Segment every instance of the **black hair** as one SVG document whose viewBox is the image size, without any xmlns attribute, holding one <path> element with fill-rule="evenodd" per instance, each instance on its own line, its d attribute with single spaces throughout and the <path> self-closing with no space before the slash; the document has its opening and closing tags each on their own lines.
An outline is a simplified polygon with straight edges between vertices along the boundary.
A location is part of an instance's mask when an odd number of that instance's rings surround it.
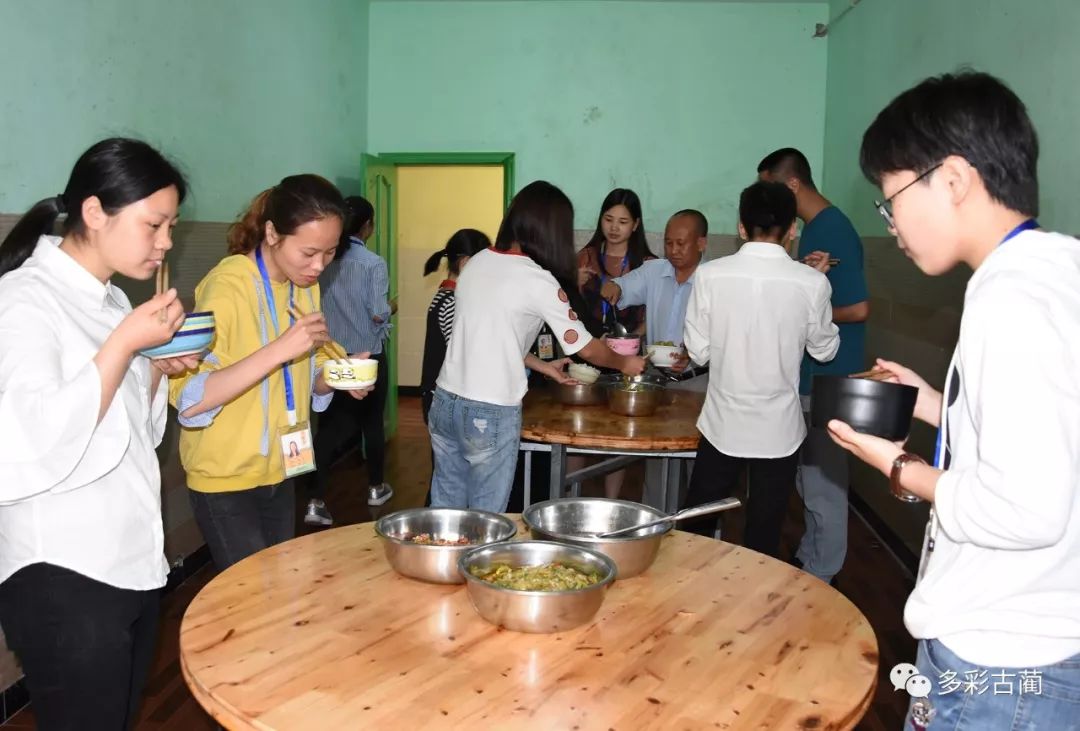
<svg viewBox="0 0 1080 731">
<path fill-rule="evenodd" d="M 349 196 L 344 199 L 344 206 L 346 215 L 343 225 L 343 238 L 356 235 L 370 222 L 374 219 L 374 209 L 371 203 L 365 198 L 361 196 Z"/>
<path fill-rule="evenodd" d="M 637 227 L 631 234 L 628 241 L 628 261 L 630 269 L 635 269 L 641 265 L 647 257 L 654 257 L 647 243 L 640 199 L 632 189 L 616 188 L 607 195 L 602 203 L 594 234 L 586 245 L 597 249 L 598 259 L 603 267 L 603 260 L 599 256 L 600 250 L 605 242 L 605 238 L 602 228 L 603 215 L 612 208 L 619 205 L 625 206 L 634 220 L 638 223 Z"/>
<path fill-rule="evenodd" d="M 708 233 L 708 221 L 704 214 L 695 209 L 683 209 L 674 214 L 671 218 L 684 217 L 690 218 L 694 223 L 696 231 L 699 237 L 707 237 Z"/>
<path fill-rule="evenodd" d="M 270 221 L 280 236 L 293 235 L 298 227 L 312 221 L 333 217 L 345 220 L 345 202 L 338 190 L 328 179 L 312 174 L 300 174 L 283 178 L 279 184 L 258 194 L 238 220 L 230 226 L 227 234 L 229 254 L 246 254 L 259 246 L 265 235 L 265 223 Z"/>
<path fill-rule="evenodd" d="M 460 274 L 461 260 L 465 257 L 471 256 L 483 250 L 491 247 L 491 242 L 487 235 L 476 229 L 467 228 L 458 230 L 450 238 L 444 248 L 431 255 L 426 262 L 424 268 L 424 276 L 430 275 L 438 269 L 440 262 L 443 257 L 447 258 L 449 272 L 454 275 Z"/>
<path fill-rule="evenodd" d="M 32 254 L 40 236 L 50 234 L 59 216 L 66 213 L 62 228 L 62 235 L 85 236 L 86 230 L 82 215 L 83 202 L 90 197 L 97 197 L 105 213 L 111 216 L 127 206 L 171 186 L 176 188 L 180 203 L 185 199 L 188 184 L 178 168 L 153 147 L 142 141 L 125 138 L 109 138 L 96 143 L 77 159 L 63 193 L 37 202 L 19 220 L 0 246 L 0 276 L 20 267 Z"/>
<path fill-rule="evenodd" d="M 789 147 L 776 150 L 768 155 L 760 161 L 757 169 L 757 173 L 767 172 L 771 175 L 780 177 L 785 180 L 792 177 L 796 178 L 803 185 L 813 190 L 818 190 L 813 180 L 810 164 L 804 154 L 798 149 Z"/>
<path fill-rule="evenodd" d="M 991 198 L 1011 209 L 1029 216 L 1037 216 L 1039 208 L 1037 165 L 1039 147 L 1037 135 L 1024 104 L 1013 91 L 997 78 L 984 73 L 966 70 L 927 79 L 896 97 L 879 114 L 864 134 L 860 154 L 860 165 L 865 176 L 879 187 L 883 175 L 904 170 L 923 174 L 951 155 L 962 157 L 977 170 Z"/>
<path fill-rule="evenodd" d="M 740 196 L 739 209 L 739 219 L 751 241 L 763 238 L 781 238 L 790 229 L 796 218 L 796 199 L 794 194 L 784 183 L 759 181 L 743 190 Z"/>
<path fill-rule="evenodd" d="M 367 199 L 361 196 L 349 196 L 344 199 L 344 214 L 342 232 L 334 258 L 339 260 L 352 245 L 351 237 L 358 235 L 363 228 L 374 219 L 374 207 Z"/>
<path fill-rule="evenodd" d="M 493 248 L 502 251 L 508 250 L 516 242 L 525 254 L 560 281 L 574 281 L 576 277 L 576 264 L 573 240 L 573 206 L 568 197 L 557 187 L 546 181 L 534 181 L 520 190 L 513 198 L 501 224 Z"/>
</svg>

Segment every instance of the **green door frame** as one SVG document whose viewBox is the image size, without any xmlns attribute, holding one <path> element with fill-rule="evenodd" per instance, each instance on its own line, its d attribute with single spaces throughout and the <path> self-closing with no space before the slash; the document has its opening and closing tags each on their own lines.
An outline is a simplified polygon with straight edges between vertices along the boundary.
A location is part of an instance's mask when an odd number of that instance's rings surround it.
<svg viewBox="0 0 1080 731">
<path fill-rule="evenodd" d="M 514 196 L 515 154 L 510 152 L 486 152 L 434 153 L 414 152 L 412 153 L 380 153 L 374 156 L 383 162 L 397 166 L 476 165 L 498 165 L 504 169 L 504 212 Z M 362 169 L 361 180 L 365 180 Z"/>
<path fill-rule="evenodd" d="M 467 165 L 495 165 L 503 167 L 504 212 L 509 206 L 515 192 L 515 155 L 511 152 L 459 152 L 455 153 L 435 152 L 411 152 L 407 153 L 367 153 L 362 156 L 360 175 L 361 185 L 361 194 L 374 204 L 376 197 L 384 194 L 383 190 L 373 191 L 368 190 L 368 166 L 425 166 L 448 165 L 456 166 Z M 389 248 L 387 260 L 390 277 L 390 294 L 392 298 L 397 296 L 397 246 L 394 240 L 396 221 L 387 221 Z M 396 432 L 397 420 L 397 393 L 390 393 L 386 412 L 388 440 Z M 397 342 L 396 333 L 392 333 L 387 354 L 391 362 L 397 363 Z M 396 205 L 392 204 L 397 192 L 392 190 L 387 193 L 391 197 L 390 208 L 396 216 Z M 397 327 L 396 314 L 391 320 Z M 396 377 L 392 381 L 396 386 Z M 396 175 L 394 185 L 396 189 Z"/>
</svg>

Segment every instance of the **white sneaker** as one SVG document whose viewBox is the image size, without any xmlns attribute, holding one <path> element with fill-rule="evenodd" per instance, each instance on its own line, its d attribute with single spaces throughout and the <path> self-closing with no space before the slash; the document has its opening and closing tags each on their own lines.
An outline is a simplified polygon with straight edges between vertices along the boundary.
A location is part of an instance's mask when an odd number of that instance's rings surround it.
<svg viewBox="0 0 1080 731">
<path fill-rule="evenodd" d="M 306 525 L 329 526 L 333 524 L 333 519 L 323 500 L 312 499 L 308 503 L 304 521 Z"/>
<path fill-rule="evenodd" d="M 394 492 L 392 487 L 387 482 L 377 487 L 369 487 L 368 506 L 380 506 L 386 503 L 393 497 Z"/>
</svg>

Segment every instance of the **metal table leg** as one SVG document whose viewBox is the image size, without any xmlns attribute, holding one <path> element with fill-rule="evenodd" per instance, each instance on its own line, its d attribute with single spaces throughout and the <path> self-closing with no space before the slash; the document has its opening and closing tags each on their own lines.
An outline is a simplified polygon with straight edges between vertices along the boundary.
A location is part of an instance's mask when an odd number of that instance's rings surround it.
<svg viewBox="0 0 1080 731">
<path fill-rule="evenodd" d="M 550 491 L 549 499 L 559 499 L 564 497 L 564 488 L 566 472 L 566 446 L 561 444 L 551 444 Z"/>
<path fill-rule="evenodd" d="M 528 508 L 531 504 L 531 482 L 532 460 L 532 451 L 525 451 L 524 460 L 524 472 L 523 509 Z"/>
</svg>

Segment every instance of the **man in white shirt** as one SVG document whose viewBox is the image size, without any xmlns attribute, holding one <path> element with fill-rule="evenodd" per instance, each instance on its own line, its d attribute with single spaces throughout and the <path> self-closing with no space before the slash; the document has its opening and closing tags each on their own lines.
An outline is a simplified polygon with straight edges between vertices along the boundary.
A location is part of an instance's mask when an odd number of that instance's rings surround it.
<svg viewBox="0 0 1080 731">
<path fill-rule="evenodd" d="M 833 358 L 839 346 L 838 330 L 832 320 L 831 287 L 822 271 L 792 260 L 786 248 L 795 232 L 796 202 L 793 192 L 782 183 L 756 182 L 741 193 L 739 235 L 748 242 L 736 254 L 699 266 L 686 318 L 684 337 L 689 356 L 696 363 L 710 363 L 710 377 L 705 404 L 696 425 L 702 435 L 685 505 L 693 506 L 729 496 L 744 465 L 750 469 L 750 495 L 746 509 L 745 547 L 776 557 L 782 524 L 796 475 L 798 450 L 807 433 L 799 399 L 799 373 L 804 351 L 820 362 Z M 684 522 L 683 529 L 712 536 L 717 518 L 709 516 Z"/>
<path fill-rule="evenodd" d="M 898 381 L 920 389 L 914 416 L 941 429 L 933 466 L 890 441 L 857 433 L 837 420 L 828 425 L 835 441 L 889 477 L 892 493 L 902 500 L 922 499 L 932 503 L 918 581 L 904 611 L 906 627 L 920 641 L 916 666 L 930 681 L 930 697 L 913 699 L 908 719 L 921 729 L 1080 729 L 1080 387 L 1080 241 L 1040 230 L 1038 222 L 1037 136 L 1022 101 L 1000 81 L 985 74 L 968 72 L 929 79 L 900 95 L 880 113 L 863 137 L 860 161 L 865 175 L 881 188 L 885 201 L 876 205 L 902 250 L 928 275 L 940 275 L 963 261 L 975 270 L 967 286 L 959 339 L 945 383 L 946 398 L 911 370 L 892 362 L 878 361 Z M 950 677 L 988 679 L 977 692 L 954 692 Z"/>
</svg>

